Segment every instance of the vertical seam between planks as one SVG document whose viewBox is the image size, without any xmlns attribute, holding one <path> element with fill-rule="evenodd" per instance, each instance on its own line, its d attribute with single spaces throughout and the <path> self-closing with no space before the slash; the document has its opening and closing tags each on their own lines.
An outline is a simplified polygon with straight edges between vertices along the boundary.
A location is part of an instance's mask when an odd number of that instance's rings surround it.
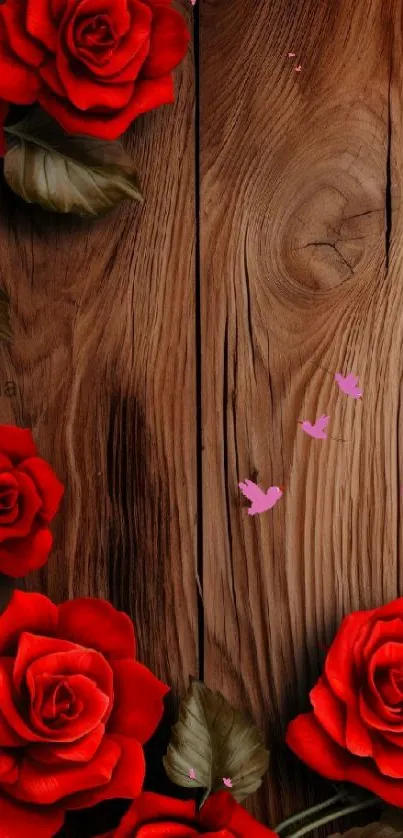
<svg viewBox="0 0 403 838">
<path fill-rule="evenodd" d="M 196 561 L 199 586 L 197 590 L 198 628 L 198 676 L 200 680 L 204 680 L 204 617 L 203 594 L 204 587 L 203 570 L 203 554 L 204 550 L 203 527 L 203 440 L 202 413 L 202 333 L 201 310 L 201 282 L 200 235 L 201 231 L 200 212 L 201 199 L 200 194 L 200 7 L 198 2 L 194 9 L 195 102 L 195 262 L 195 330 L 196 352 L 196 431 L 197 463 L 196 467 L 197 495 L 196 499 L 197 507 Z"/>
</svg>

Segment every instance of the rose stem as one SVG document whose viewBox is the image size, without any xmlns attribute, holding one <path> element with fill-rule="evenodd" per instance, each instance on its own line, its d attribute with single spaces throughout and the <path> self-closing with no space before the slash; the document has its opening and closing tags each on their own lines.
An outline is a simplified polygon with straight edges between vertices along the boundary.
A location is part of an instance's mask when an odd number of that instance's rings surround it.
<svg viewBox="0 0 403 838">
<path fill-rule="evenodd" d="M 339 792 L 334 796 L 318 804 L 300 812 L 290 817 L 283 821 L 275 828 L 275 832 L 279 833 L 289 826 L 296 822 L 304 820 L 312 814 L 331 806 L 340 800 L 347 797 L 345 790 Z"/>
<path fill-rule="evenodd" d="M 375 805 L 380 805 L 381 801 L 377 796 L 369 800 L 343 808 L 325 816 L 302 827 L 298 830 L 290 835 L 289 838 L 300 838 L 307 833 L 312 831 L 330 822 L 335 819 L 360 811 Z"/>
</svg>

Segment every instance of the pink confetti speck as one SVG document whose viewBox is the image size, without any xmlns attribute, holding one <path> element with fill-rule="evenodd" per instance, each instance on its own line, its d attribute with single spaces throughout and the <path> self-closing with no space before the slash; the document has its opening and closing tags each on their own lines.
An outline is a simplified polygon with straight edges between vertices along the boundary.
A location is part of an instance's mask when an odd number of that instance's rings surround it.
<svg viewBox="0 0 403 838">
<path fill-rule="evenodd" d="M 302 67 L 303 66 L 299 65 L 294 68 L 296 72 L 300 72 L 302 68 Z"/>
<path fill-rule="evenodd" d="M 288 52 L 288 57 L 291 58 L 295 57 L 297 55 L 293 52 Z"/>
<path fill-rule="evenodd" d="M 225 778 L 224 776 L 223 781 L 225 786 L 229 788 L 232 788 L 232 780 L 229 778 Z"/>
<path fill-rule="evenodd" d="M 189 771 L 189 775 L 188 775 L 191 780 L 195 780 L 196 779 L 196 775 L 194 770 L 192 767 Z"/>
</svg>

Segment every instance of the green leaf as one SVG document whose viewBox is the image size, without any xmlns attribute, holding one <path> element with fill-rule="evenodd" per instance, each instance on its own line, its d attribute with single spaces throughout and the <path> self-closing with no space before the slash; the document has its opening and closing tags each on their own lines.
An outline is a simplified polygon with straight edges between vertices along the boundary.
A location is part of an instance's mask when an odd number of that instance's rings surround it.
<svg viewBox="0 0 403 838">
<path fill-rule="evenodd" d="M 83 136 L 67 135 L 56 121 L 40 110 L 31 111 L 18 125 L 6 126 L 8 150 L 4 162 L 4 175 L 11 189 L 28 203 L 39 204 L 42 208 L 55 212 L 95 217 L 103 215 L 125 199 L 142 200 L 138 179 L 133 163 L 119 142 L 107 142 Z"/>
<path fill-rule="evenodd" d="M 0 340 L 9 343 L 12 341 L 12 332 L 10 322 L 10 308 L 9 299 L 7 295 L 0 289 Z"/>
<path fill-rule="evenodd" d="M 209 794 L 224 788 L 223 778 L 230 778 L 232 782 L 231 792 L 239 803 L 260 787 L 262 777 L 267 770 L 269 762 L 269 754 L 264 747 L 259 730 L 250 718 L 244 713 L 233 708 L 220 693 L 211 691 L 201 682 L 193 681 L 185 697 L 181 702 L 178 722 L 172 729 L 171 741 L 163 761 L 167 775 L 175 784 L 185 788 L 199 787 L 205 789 L 204 802 Z M 189 773 L 192 768 L 195 772 L 196 780 L 190 779 Z"/>
</svg>

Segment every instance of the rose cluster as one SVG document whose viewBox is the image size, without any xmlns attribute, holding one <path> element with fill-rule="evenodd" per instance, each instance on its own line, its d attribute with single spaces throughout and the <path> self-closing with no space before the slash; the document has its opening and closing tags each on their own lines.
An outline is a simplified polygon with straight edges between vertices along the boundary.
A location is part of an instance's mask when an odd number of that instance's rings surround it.
<svg viewBox="0 0 403 838">
<path fill-rule="evenodd" d="M 141 792 L 145 774 L 144 745 L 156 728 L 163 714 L 163 698 L 169 689 L 136 659 L 134 629 L 129 617 L 117 611 L 107 602 L 90 598 L 73 600 L 56 607 L 46 596 L 15 591 L 9 605 L 0 618 L 0 836 L 50 838 L 62 827 L 65 811 L 86 808 L 112 798 L 136 798 Z"/>
<path fill-rule="evenodd" d="M 330 779 L 357 784 L 370 790 L 389 803 L 403 807 L 403 598 L 372 610 L 352 613 L 344 620 L 327 655 L 323 674 L 310 694 L 312 712 L 298 716 L 288 727 L 287 742 L 294 752 L 312 768 Z"/>
<path fill-rule="evenodd" d="M 172 72 L 185 55 L 189 40 L 189 34 L 183 18 L 171 5 L 171 0 L 20 0 L 0 5 L 0 125 L 3 125 L 9 103 L 28 105 L 37 102 L 69 132 L 113 140 L 120 136 L 137 116 L 163 104 L 174 102 L 174 92 Z M 0 152 L 5 150 L 4 135 L 0 139 Z"/>
</svg>

